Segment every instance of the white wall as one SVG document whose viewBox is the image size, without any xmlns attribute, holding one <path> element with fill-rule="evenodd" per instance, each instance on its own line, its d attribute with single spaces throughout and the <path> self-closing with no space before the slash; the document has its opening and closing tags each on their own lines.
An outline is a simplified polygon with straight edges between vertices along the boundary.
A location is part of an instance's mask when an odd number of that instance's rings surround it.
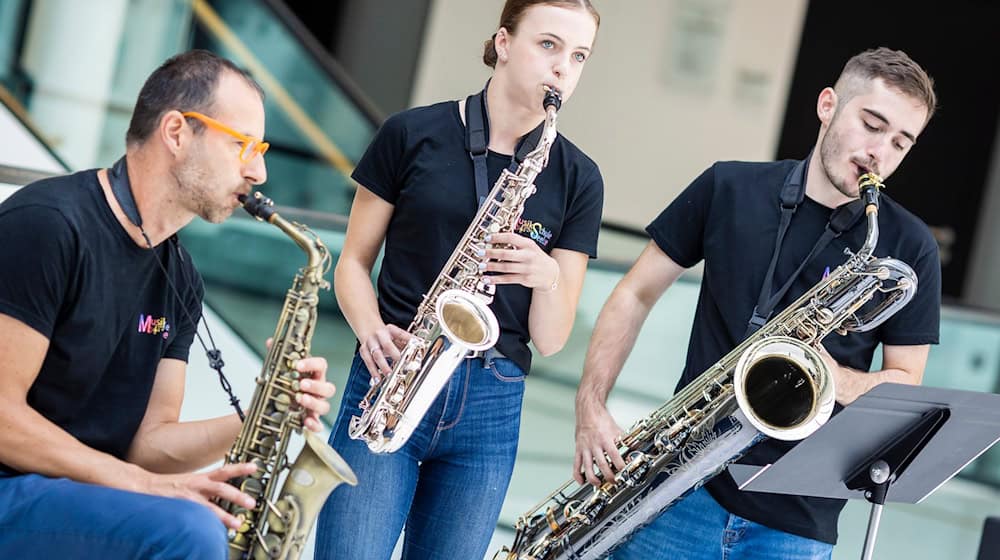
<svg viewBox="0 0 1000 560">
<path fill-rule="evenodd" d="M 711 162 L 728 159 L 767 160 L 774 157 L 806 7 L 807 0 L 593 0 L 603 18 L 595 49 L 577 91 L 560 115 L 560 129 L 600 164 L 606 183 L 605 220 L 643 227 Z M 463 97 L 482 86 L 490 72 L 481 62 L 482 44 L 495 31 L 503 0 L 435 0 L 432 5 L 412 99 L 413 106 Z"/>
</svg>

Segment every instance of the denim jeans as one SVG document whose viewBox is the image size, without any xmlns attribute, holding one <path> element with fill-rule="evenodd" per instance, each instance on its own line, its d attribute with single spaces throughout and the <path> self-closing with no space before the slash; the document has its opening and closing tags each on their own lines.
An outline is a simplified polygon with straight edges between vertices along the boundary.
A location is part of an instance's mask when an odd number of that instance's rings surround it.
<svg viewBox="0 0 1000 560">
<path fill-rule="evenodd" d="M 0 474 L 0 558 L 35 559 L 73 559 L 222 560 L 227 557 L 226 531 L 220 520 L 205 506 L 186 500 L 147 495 L 34 474 L 18 475 Z"/>
<path fill-rule="evenodd" d="M 701 488 L 675 504 L 613 553 L 613 560 L 823 560 L 831 558 L 833 545 L 773 529 L 729 513 L 716 502 L 705 488 Z"/>
<path fill-rule="evenodd" d="M 403 559 L 478 560 L 484 558 L 508 486 L 516 455 L 525 373 L 509 359 L 466 359 L 460 364 L 408 441 L 396 453 L 373 454 L 362 441 L 353 440 L 347 435 L 350 417 L 361 414 L 357 406 L 369 386 L 369 372 L 356 355 L 329 442 L 355 470 L 359 480 L 357 487 L 340 486 L 331 494 L 317 521 L 315 560 L 388 560 L 403 528 Z"/>
</svg>

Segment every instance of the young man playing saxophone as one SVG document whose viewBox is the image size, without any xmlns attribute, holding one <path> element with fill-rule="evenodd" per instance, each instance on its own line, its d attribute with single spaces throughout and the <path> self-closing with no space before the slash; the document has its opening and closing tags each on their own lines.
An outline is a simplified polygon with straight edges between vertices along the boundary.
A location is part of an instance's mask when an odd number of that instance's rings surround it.
<svg viewBox="0 0 1000 560">
<path fill-rule="evenodd" d="M 858 177 L 873 170 L 888 178 L 908 153 L 935 110 L 936 99 L 931 78 L 904 53 L 883 48 L 860 53 L 848 62 L 834 87 L 821 90 L 816 106 L 821 125 L 812 154 L 807 160 L 766 163 L 721 162 L 714 165 L 694 181 L 646 228 L 653 239 L 613 292 L 601 312 L 592 337 L 577 398 L 575 478 L 597 484 L 596 467 L 606 479 L 625 466 L 614 439 L 623 432 L 606 409 L 606 400 L 650 309 L 685 269 L 704 259 L 705 269 L 680 390 L 743 340 L 773 254 L 780 213 L 780 192 L 797 170 L 805 185 L 805 197 L 794 215 L 778 255 L 770 297 L 806 259 L 834 209 L 858 197 Z M 837 537 L 837 520 L 844 501 L 739 491 L 726 471 L 677 503 L 615 552 L 615 559 L 829 559 Z M 909 264 L 917 273 L 919 286 L 915 299 L 875 331 L 827 337 L 822 356 L 834 377 L 837 401 L 845 406 L 881 382 L 920 384 L 930 345 L 938 342 L 940 295 L 940 267 L 936 243 L 924 223 L 884 195 L 879 220 L 881 233 L 875 256 L 890 255 Z M 867 231 L 862 219 L 811 258 L 773 310 L 772 318 L 845 260 L 844 248 L 859 249 Z M 790 448 L 790 444 L 770 439 L 753 447 L 743 460 L 750 464 L 770 464 Z M 868 374 L 873 352 L 880 342 L 883 346 L 883 369 Z"/>
<path fill-rule="evenodd" d="M 174 235 L 196 215 L 216 224 L 227 218 L 252 187 L 266 180 L 262 90 L 250 77 L 230 62 L 205 51 L 192 51 L 169 59 L 149 77 L 139 96 L 127 136 L 126 157 L 110 170 L 90 170 L 27 185 L 0 205 L 0 285 L 0 558 L 131 558 L 224 559 L 227 555 L 225 527 L 239 527 L 237 519 L 212 503 L 217 498 L 252 507 L 252 499 L 225 481 L 254 472 L 255 465 L 232 464 L 207 472 L 193 472 L 223 458 L 242 427 L 236 414 L 197 422 L 179 422 L 188 352 L 200 318 L 203 288 L 197 271 Z M 335 388 L 325 380 L 326 360 L 313 357 L 300 360 L 296 368 L 305 374 L 297 399 L 307 410 L 306 427 L 317 431 Z"/>
</svg>

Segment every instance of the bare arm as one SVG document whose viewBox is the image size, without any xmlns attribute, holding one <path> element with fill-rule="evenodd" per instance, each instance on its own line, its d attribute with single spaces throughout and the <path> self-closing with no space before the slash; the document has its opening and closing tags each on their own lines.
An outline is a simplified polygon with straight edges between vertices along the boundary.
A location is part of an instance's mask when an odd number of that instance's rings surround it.
<svg viewBox="0 0 1000 560">
<path fill-rule="evenodd" d="M 624 467 L 614 439 L 622 432 L 606 409 L 606 400 L 635 342 L 641 327 L 653 306 L 684 270 L 651 241 L 633 266 L 615 288 L 599 314 L 588 349 L 583 374 L 576 398 L 576 455 L 573 475 L 581 484 L 584 478 L 595 484 L 599 483 L 590 466 L 595 462 L 608 479 L 614 474 L 605 457 L 606 453 L 616 468 Z"/>
<path fill-rule="evenodd" d="M 534 289 L 529 312 L 529 331 L 532 343 L 543 356 L 551 355 L 562 349 L 569 337 L 575 318 L 577 306 L 582 289 L 589 256 L 580 252 L 562 249 L 553 249 L 550 255 L 557 263 L 559 279 L 555 290 L 549 290 L 550 286 Z"/>
<path fill-rule="evenodd" d="M 49 341 L 45 336 L 17 320 L 0 313 L 0 397 L 0 462 L 22 472 L 36 473 L 51 477 L 63 477 L 78 481 L 131 491 L 186 499 L 200 503 L 213 510 L 227 526 L 235 528 L 241 525 L 237 519 L 221 510 L 211 500 L 217 497 L 252 507 L 253 500 L 224 481 L 256 470 L 252 465 L 232 465 L 206 473 L 175 475 L 158 475 L 87 446 L 31 408 L 27 402 L 28 391 L 36 379 L 49 346 Z"/>
<path fill-rule="evenodd" d="M 836 401 L 843 405 L 849 404 L 878 385 L 884 383 L 897 383 L 915 385 L 921 384 L 929 353 L 930 345 L 884 345 L 882 370 L 870 373 L 857 371 L 839 364 L 823 349 L 821 354 L 833 373 L 836 390 Z"/>
<path fill-rule="evenodd" d="M 162 359 L 158 366 L 150 400 L 146 412 L 128 452 L 128 461 L 153 472 L 164 473 L 189 472 L 220 460 L 236 438 L 241 428 L 241 422 L 235 414 L 199 421 L 180 423 L 179 416 L 184 394 L 185 373 L 186 365 L 183 361 L 174 359 Z"/>
<path fill-rule="evenodd" d="M 374 263 L 385 237 L 394 206 L 363 187 L 358 187 L 355 196 L 343 248 L 335 269 L 335 290 L 339 306 L 353 331 L 361 343 L 361 358 L 371 372 L 389 373 L 391 369 L 386 358 L 399 359 L 399 349 L 408 337 L 405 331 L 393 325 L 386 325 L 381 319 L 376 296 L 370 277 Z"/>
<path fill-rule="evenodd" d="M 66 477 L 79 481 L 139 492 L 148 483 L 144 470 L 86 446 L 44 417 L 28 405 L 27 394 L 38 375 L 50 342 L 45 336 L 17 320 L 0 313 L 0 375 L 4 381 L 0 385 L 0 462 L 20 471 L 37 473 L 52 477 Z"/>
</svg>

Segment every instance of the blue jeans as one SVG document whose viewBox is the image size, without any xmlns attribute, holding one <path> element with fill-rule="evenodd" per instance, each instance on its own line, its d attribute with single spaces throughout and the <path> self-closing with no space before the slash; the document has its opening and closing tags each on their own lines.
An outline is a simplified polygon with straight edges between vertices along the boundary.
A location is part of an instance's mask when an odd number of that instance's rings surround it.
<svg viewBox="0 0 1000 560">
<path fill-rule="evenodd" d="M 773 529 L 729 513 L 715 501 L 706 489 L 701 488 L 675 504 L 613 553 L 613 560 L 824 560 L 831 558 L 833 545 Z"/>
<path fill-rule="evenodd" d="M 32 474 L 10 476 L 0 473 L 0 558 L 37 559 L 123 559 L 164 560 L 168 559 L 223 560 L 227 555 L 226 531 L 220 520 L 206 507 L 190 501 L 142 494 Z"/>
<path fill-rule="evenodd" d="M 329 442 L 355 470 L 360 483 L 355 487 L 339 486 L 331 495 L 318 517 L 315 560 L 372 560 L 389 559 L 400 532 L 405 526 L 402 559 L 483 559 L 496 523 L 512 472 L 517 446 L 525 373 L 509 359 L 466 359 L 460 364 L 409 440 L 395 453 L 374 455 L 363 442 L 348 437 L 349 418 L 360 413 L 357 405 L 369 387 L 369 374 L 360 358 L 356 355 Z"/>
</svg>

